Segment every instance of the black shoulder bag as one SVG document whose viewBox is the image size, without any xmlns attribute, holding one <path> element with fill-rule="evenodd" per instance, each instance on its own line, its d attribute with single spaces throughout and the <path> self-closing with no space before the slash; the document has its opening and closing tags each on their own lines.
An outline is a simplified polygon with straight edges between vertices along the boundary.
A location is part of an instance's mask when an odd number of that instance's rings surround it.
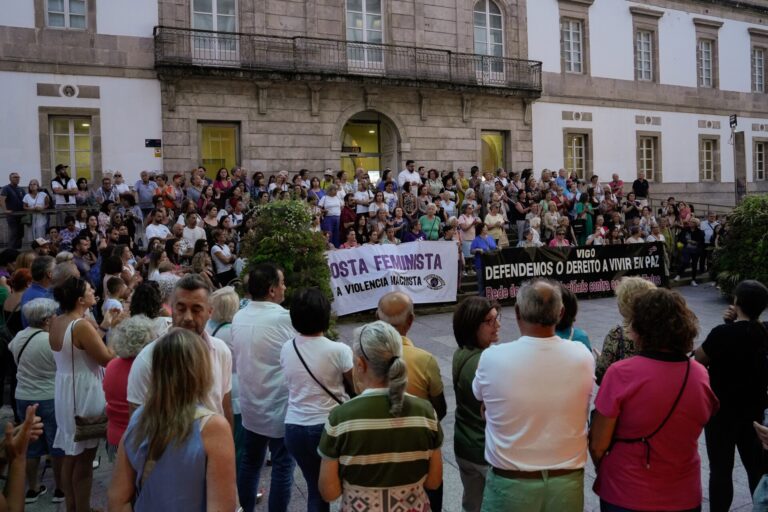
<svg viewBox="0 0 768 512">
<path fill-rule="evenodd" d="M 16 360 L 17 367 L 21 359 L 21 357 L 23 353 L 33 338 L 44 331 L 43 330 L 39 330 L 30 336 L 24 344 L 19 352 L 18 356 Z"/>
<path fill-rule="evenodd" d="M 219 325 L 216 328 L 211 335 L 211 336 L 215 337 L 219 330 L 224 327 L 228 325 L 231 325 L 231 322 L 224 322 Z"/>
<path fill-rule="evenodd" d="M 661 431 L 671 417 L 673 413 L 676 409 L 686 387 L 689 375 L 691 363 L 690 358 L 686 358 L 686 371 L 682 385 L 668 413 L 659 426 L 650 434 L 646 436 L 635 438 L 614 438 L 611 444 L 620 443 L 643 443 L 646 448 L 646 468 L 650 469 L 650 455 L 651 451 L 650 440 Z"/>
<path fill-rule="evenodd" d="M 341 400 L 317 379 L 311 371 L 300 353 L 295 342 L 295 337 L 292 341 L 293 347 L 302 364 L 312 379 L 335 401 L 340 405 L 344 402 Z"/>
</svg>

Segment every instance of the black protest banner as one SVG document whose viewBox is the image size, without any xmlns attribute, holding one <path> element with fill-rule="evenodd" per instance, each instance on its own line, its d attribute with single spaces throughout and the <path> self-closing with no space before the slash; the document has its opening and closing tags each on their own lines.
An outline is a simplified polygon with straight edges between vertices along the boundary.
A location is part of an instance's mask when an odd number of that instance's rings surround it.
<svg viewBox="0 0 768 512">
<path fill-rule="evenodd" d="M 604 296 L 611 295 L 621 278 L 625 276 L 638 276 L 648 280 L 659 286 L 667 286 L 669 278 L 664 256 L 664 248 L 661 242 L 604 246 L 551 248 L 508 248 L 496 253 L 483 255 L 483 273 L 485 296 L 493 300 L 513 299 L 523 281 L 541 277 L 560 281 L 580 298 Z"/>
</svg>

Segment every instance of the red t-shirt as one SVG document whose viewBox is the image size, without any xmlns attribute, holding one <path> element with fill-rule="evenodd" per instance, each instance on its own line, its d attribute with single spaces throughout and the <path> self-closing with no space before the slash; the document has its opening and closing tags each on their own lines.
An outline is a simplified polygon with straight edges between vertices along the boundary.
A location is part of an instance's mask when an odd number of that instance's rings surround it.
<svg viewBox="0 0 768 512">
<path fill-rule="evenodd" d="M 134 359 L 115 358 L 107 364 L 103 381 L 103 388 L 106 400 L 106 414 L 108 419 L 107 438 L 108 443 L 117 446 L 121 439 L 128 425 L 130 417 L 127 395 L 128 376 Z"/>
<path fill-rule="evenodd" d="M 602 499 L 614 505 L 637 510 L 685 510 L 699 506 L 702 501 L 700 462 L 698 451 L 698 440 L 704 426 L 718 407 L 718 401 L 710 387 L 707 370 L 700 364 L 692 360 L 687 384 L 675 411 L 665 425 L 650 441 L 650 468 L 646 466 L 646 444 L 617 442 L 601 461 L 594 490 Z M 613 438 L 631 439 L 649 435 L 656 430 L 668 413 L 681 388 L 686 370 L 686 361 L 665 361 L 643 356 L 635 356 L 611 365 L 605 375 L 595 401 L 596 410 L 605 417 L 618 418 Z"/>
</svg>

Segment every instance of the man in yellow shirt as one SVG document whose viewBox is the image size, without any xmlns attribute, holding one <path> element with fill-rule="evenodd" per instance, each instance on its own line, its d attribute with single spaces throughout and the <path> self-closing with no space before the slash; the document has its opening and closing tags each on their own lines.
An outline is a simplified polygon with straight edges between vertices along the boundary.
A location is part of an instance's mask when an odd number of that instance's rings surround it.
<svg viewBox="0 0 768 512">
<path fill-rule="evenodd" d="M 377 318 L 392 325 L 401 335 L 403 346 L 403 356 L 407 367 L 408 381 L 406 392 L 431 402 L 440 421 L 446 416 L 447 408 L 439 367 L 435 357 L 427 351 L 416 347 L 407 336 L 415 318 L 413 303 L 409 296 L 401 292 L 389 292 L 378 301 Z M 425 490 L 430 500 L 432 510 L 442 510 L 443 488 L 442 484 L 437 490 Z"/>
<path fill-rule="evenodd" d="M 415 318 L 413 304 L 409 296 L 401 292 L 390 292 L 382 297 L 378 303 L 377 318 L 390 324 L 401 334 L 403 345 L 403 355 L 408 369 L 408 381 L 407 392 L 413 395 L 431 402 L 439 418 L 442 419 L 446 414 L 447 407 L 438 363 L 432 354 L 415 346 L 407 336 Z"/>
</svg>

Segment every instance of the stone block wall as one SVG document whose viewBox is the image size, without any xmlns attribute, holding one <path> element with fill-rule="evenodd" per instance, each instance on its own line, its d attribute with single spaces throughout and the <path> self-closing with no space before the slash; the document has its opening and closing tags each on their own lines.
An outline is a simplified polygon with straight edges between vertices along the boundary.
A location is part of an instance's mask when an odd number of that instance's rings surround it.
<svg viewBox="0 0 768 512">
<path fill-rule="evenodd" d="M 369 110 L 379 112 L 388 120 L 399 138 L 399 152 L 392 166 L 402 167 L 405 159 L 415 159 L 421 165 L 443 169 L 467 168 L 481 161 L 481 130 L 505 131 L 506 135 L 506 165 L 514 170 L 532 166 L 532 136 L 530 126 L 525 123 L 523 101 L 518 98 L 475 94 L 468 96 L 453 92 L 390 87 L 366 88 L 358 84 L 326 82 L 311 85 L 319 90 L 318 105 L 313 116 L 311 92 L 306 83 L 288 82 L 259 83 L 267 91 L 260 96 L 256 85 L 246 81 L 229 81 L 204 78 L 179 81 L 175 87 L 174 109 L 169 111 L 169 101 L 163 100 L 164 164 L 166 172 L 186 171 L 199 164 L 198 129 L 200 121 L 238 123 L 240 134 L 240 161 L 247 169 L 271 172 L 284 168 L 293 171 L 304 167 L 314 171 L 340 167 L 342 128 L 354 114 Z"/>
</svg>

